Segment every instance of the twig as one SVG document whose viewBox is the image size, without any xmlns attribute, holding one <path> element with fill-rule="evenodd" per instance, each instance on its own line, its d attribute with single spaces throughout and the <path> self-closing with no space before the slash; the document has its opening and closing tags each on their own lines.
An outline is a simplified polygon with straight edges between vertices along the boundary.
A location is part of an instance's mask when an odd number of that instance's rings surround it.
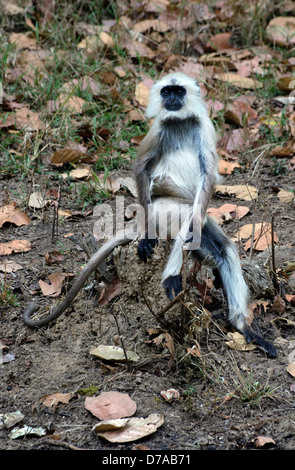
<svg viewBox="0 0 295 470">
<path fill-rule="evenodd" d="M 272 215 L 271 224 L 271 242 L 272 260 L 272 274 L 274 287 L 277 292 L 279 291 L 279 285 L 277 280 L 276 271 L 275 254 L 274 235 L 274 218 Z"/>
<path fill-rule="evenodd" d="M 117 318 L 113 311 L 113 303 L 110 308 L 109 312 L 113 317 L 115 321 L 120 339 L 123 351 L 128 369 L 130 368 L 130 361 L 129 361 L 127 353 L 125 347 L 123 339 L 121 333 L 120 328 L 118 323 Z"/>
<path fill-rule="evenodd" d="M 73 445 L 62 440 L 56 439 L 47 438 L 42 441 L 43 442 L 51 445 L 63 447 L 67 448 L 71 450 L 85 450 L 82 448 L 80 448 Z"/>
</svg>

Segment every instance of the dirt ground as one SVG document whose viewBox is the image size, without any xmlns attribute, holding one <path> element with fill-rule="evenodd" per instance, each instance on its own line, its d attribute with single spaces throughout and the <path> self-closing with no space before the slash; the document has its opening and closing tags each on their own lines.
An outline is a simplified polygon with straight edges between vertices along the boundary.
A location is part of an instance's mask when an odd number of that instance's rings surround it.
<svg viewBox="0 0 295 470">
<path fill-rule="evenodd" d="M 93 216 L 70 218 L 59 224 L 59 243 L 51 243 L 53 208 L 49 207 L 40 211 L 28 211 L 31 221 L 30 225 L 17 227 L 7 224 L 2 228 L 1 235 L 3 241 L 16 238 L 30 240 L 32 244 L 30 252 L 8 256 L 22 266 L 21 270 L 7 276 L 7 282 L 19 297 L 18 306 L 2 307 L 0 311 L 1 343 L 5 345 L 3 356 L 13 355 L 13 360 L 4 361 L 1 367 L 1 413 L 20 411 L 24 416 L 21 422 L 8 429 L 4 427 L 0 431 L 0 450 L 63 450 L 72 446 L 88 450 L 133 449 L 135 445 L 142 444 L 153 450 L 238 450 L 257 449 L 257 438 L 261 435 L 270 439 L 262 449 L 295 450 L 294 388 L 295 380 L 285 368 L 295 360 L 294 307 L 288 304 L 282 314 L 272 308 L 275 294 L 271 287 L 268 292 L 253 293 L 253 301 L 268 301 L 266 312 L 262 307 L 256 317 L 265 338 L 276 346 L 279 357 L 270 360 L 259 348 L 249 351 L 238 351 L 228 348 L 226 334 L 231 331 L 226 319 L 226 307 L 221 290 L 214 279 L 209 294 L 213 302 L 203 307 L 197 303 L 196 289 L 192 288 L 188 298 L 193 315 L 189 319 L 189 329 L 181 336 L 179 322 L 184 310 L 179 302 L 166 315 L 175 348 L 175 359 L 170 368 L 170 352 L 164 341 L 152 342 L 148 331 L 159 326 L 143 297 L 150 298 L 154 309 L 159 310 L 168 303 L 160 286 L 160 275 L 167 252 L 166 243 L 160 243 L 152 260 L 145 265 L 137 260 L 134 242 L 118 250 L 108 261 L 110 275 L 116 268 L 121 282 L 121 293 L 105 306 L 96 306 L 92 278 L 88 282 L 69 310 L 52 325 L 34 330 L 25 326 L 22 321 L 23 308 L 34 298 L 41 305 L 49 307 L 56 299 L 42 296 L 38 284 L 39 278 L 47 281 L 49 272 L 62 271 L 76 274 L 87 259 L 85 253 L 65 236 L 70 233 L 80 236 L 91 234 L 95 220 Z M 85 396 L 77 391 L 96 386 L 94 394 L 114 390 L 128 394 L 138 404 L 135 416 L 146 417 L 152 413 L 162 413 L 165 423 L 152 434 L 140 440 L 123 444 L 113 444 L 96 435 L 92 428 L 99 420 L 84 408 Z M 251 223 L 274 217 L 279 241 L 276 259 L 277 271 L 295 260 L 294 232 L 294 203 L 284 204 L 278 202 L 276 184 L 285 188 L 293 186 L 292 174 L 269 178 L 267 174 L 250 183 L 259 186 L 259 199 L 253 204 L 243 201 L 243 205 L 249 204 L 251 211 L 242 221 L 231 221 L 223 227 L 229 236 L 233 235 L 241 223 Z M 125 348 L 138 352 L 139 362 L 128 364 L 102 360 L 90 354 L 92 346 L 120 344 L 121 334 Z M 45 428 L 45 436 L 27 435 L 14 440 L 10 436 L 13 429 L 25 425 Z M 59 403 L 51 407 L 42 405 L 42 397 L 61 392 L 72 393 L 73 397 L 67 404 Z M 270 272 L 266 253 L 254 252 L 253 260 L 260 265 L 261 274 Z M 45 254 L 62 247 L 62 261 L 46 265 Z M 168 402 L 161 395 L 161 390 L 177 389 L 181 398 Z M 217 207 L 225 202 L 242 202 L 237 200 L 215 196 L 211 206 Z M 295 286 L 291 276 L 284 284 L 285 293 L 295 294 Z M 242 180 L 241 175 L 224 177 L 224 184 L 239 184 Z M 7 191 L 15 190 L 14 180 L 1 181 Z M 196 357 L 190 353 L 193 346 L 198 346 L 201 356 Z M 74 280 L 70 277 L 66 283 L 61 298 Z M 262 391 L 254 401 L 254 393 L 257 389 Z M 244 262 L 248 256 L 241 252 Z"/>
</svg>

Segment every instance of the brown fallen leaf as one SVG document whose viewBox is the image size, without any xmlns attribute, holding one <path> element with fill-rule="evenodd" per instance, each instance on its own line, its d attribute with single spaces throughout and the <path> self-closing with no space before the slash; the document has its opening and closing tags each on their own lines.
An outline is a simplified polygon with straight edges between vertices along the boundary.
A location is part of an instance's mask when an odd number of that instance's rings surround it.
<svg viewBox="0 0 295 470">
<path fill-rule="evenodd" d="M 139 104 L 145 107 L 148 105 L 149 98 L 151 86 L 152 86 L 154 82 L 150 79 L 146 79 L 141 82 L 137 84 L 135 91 L 135 97 Z"/>
<path fill-rule="evenodd" d="M 282 46 L 291 46 L 295 44 L 295 16 L 279 16 L 281 17 L 276 17 L 271 20 L 268 25 L 266 29 L 266 33 L 270 41 L 272 41 Z"/>
<path fill-rule="evenodd" d="M 258 195 L 258 190 L 254 186 L 246 185 L 235 185 L 231 186 L 223 185 L 217 185 L 215 189 L 216 192 L 225 195 L 234 196 L 240 199 L 251 201 L 259 196 Z"/>
<path fill-rule="evenodd" d="M 136 402 L 130 398 L 128 394 L 123 393 L 115 391 L 110 391 L 108 392 L 104 392 L 97 396 L 90 397 L 86 397 L 85 402 L 85 408 L 101 420 L 107 420 L 114 419 L 123 418 L 131 416 L 136 412 L 137 408 Z"/>
<path fill-rule="evenodd" d="M 286 367 L 287 372 L 293 377 L 295 377 L 295 362 L 294 362 L 290 364 Z"/>
<path fill-rule="evenodd" d="M 231 86 L 234 86 L 239 88 L 248 89 L 255 89 L 263 87 L 263 83 L 259 82 L 259 81 L 252 78 L 242 76 L 235 73 L 229 72 L 227 73 L 218 73 L 212 76 L 216 79 L 224 82 Z"/>
<path fill-rule="evenodd" d="M 47 200 L 41 192 L 35 192 L 31 194 L 29 200 L 28 205 L 33 208 L 38 209 L 44 208 L 49 202 L 49 200 Z"/>
<path fill-rule="evenodd" d="M 280 295 L 276 295 L 273 302 L 272 307 L 272 311 L 278 314 L 282 314 L 286 309 L 286 304 L 284 300 Z"/>
<path fill-rule="evenodd" d="M 217 223 L 221 225 L 223 222 L 231 220 L 240 219 L 246 215 L 250 210 L 247 206 L 239 206 L 236 204 L 225 204 L 218 208 L 208 208 L 207 213 L 217 221 Z"/>
<path fill-rule="evenodd" d="M 219 174 L 224 175 L 232 174 L 233 173 L 235 168 L 240 168 L 240 165 L 236 162 L 231 162 L 221 159 L 219 159 L 218 162 L 218 170 Z"/>
<path fill-rule="evenodd" d="M 26 49 L 36 49 L 38 48 L 36 38 L 31 35 L 33 34 L 29 33 L 14 33 L 10 34 L 9 39 L 10 43 L 15 45 L 17 50 Z"/>
<path fill-rule="evenodd" d="M 116 193 L 120 189 L 121 185 L 120 184 L 120 180 L 109 176 L 106 177 L 104 173 L 100 173 L 102 174 L 96 175 L 96 177 L 100 184 L 103 189 L 112 193 Z"/>
<path fill-rule="evenodd" d="M 271 438 L 267 436 L 259 436 L 252 440 L 252 441 L 255 445 L 255 447 L 272 447 L 277 444 L 275 442 L 272 438 Z"/>
<path fill-rule="evenodd" d="M 7 273 L 11 273 L 21 269 L 23 269 L 23 267 L 14 261 L 12 260 L 8 260 L 1 263 L 0 264 L 0 271 Z"/>
<path fill-rule="evenodd" d="M 97 435 L 106 440 L 113 443 L 121 443 L 134 441 L 140 439 L 149 435 L 155 432 L 164 422 L 164 418 L 162 414 L 152 413 L 146 418 L 132 418 L 126 419 L 122 418 L 122 427 L 111 431 L 102 431 L 106 426 L 104 421 L 94 426 L 93 429 L 97 434 Z M 116 422 L 117 427 L 121 426 L 119 418 Z M 110 426 L 110 421 L 108 423 Z"/>
<path fill-rule="evenodd" d="M 49 158 L 49 162 L 53 165 L 58 166 L 62 166 L 63 164 L 71 162 L 72 163 L 76 163 L 87 160 L 89 157 L 86 153 L 78 149 L 69 147 L 67 147 L 53 153 Z"/>
<path fill-rule="evenodd" d="M 106 285 L 99 299 L 98 304 L 99 306 L 103 306 L 107 305 L 109 301 L 120 294 L 122 286 L 120 279 L 117 276 L 116 278 Z"/>
<path fill-rule="evenodd" d="M 65 278 L 71 276 L 73 276 L 73 274 L 69 273 L 56 272 L 48 275 L 48 279 L 50 280 L 50 284 L 47 283 L 42 280 L 39 280 L 39 284 L 43 295 L 53 297 L 57 297 L 61 292 L 63 283 Z"/>
<path fill-rule="evenodd" d="M 153 30 L 158 32 L 162 32 L 162 33 L 167 31 L 172 28 L 165 22 L 158 19 L 150 19 L 146 20 L 143 20 L 135 24 L 132 29 L 137 32 L 142 33 L 146 32 L 148 30 Z"/>
<path fill-rule="evenodd" d="M 0 244 L 0 255 L 7 255 L 13 253 L 26 252 L 31 250 L 31 242 L 30 242 L 26 240 L 13 240 L 13 241 Z"/>
<path fill-rule="evenodd" d="M 161 391 L 161 395 L 166 401 L 170 402 L 173 400 L 179 400 L 180 396 L 180 395 L 179 391 L 173 388 L 170 389 Z"/>
<path fill-rule="evenodd" d="M 109 361 L 126 362 L 126 359 L 123 348 L 116 346 L 102 345 L 100 345 L 96 347 L 91 347 L 90 352 L 90 354 L 105 360 Z M 127 358 L 128 360 L 133 361 L 135 362 L 139 360 L 139 357 L 135 352 L 127 350 L 126 352 Z"/>
<path fill-rule="evenodd" d="M 277 195 L 278 197 L 280 202 L 285 203 L 289 203 L 293 201 L 295 196 L 295 195 L 294 191 L 280 190 Z"/>
<path fill-rule="evenodd" d="M 63 256 L 59 251 L 55 250 L 54 250 L 50 252 L 45 254 L 45 260 L 46 264 L 51 265 L 55 263 L 58 263 L 62 261 L 63 260 Z"/>
<path fill-rule="evenodd" d="M 253 343 L 247 344 L 247 343 L 244 336 L 241 334 L 237 332 L 233 333 L 228 333 L 227 336 L 228 340 L 224 343 L 232 349 L 240 351 L 250 351 L 256 349 L 256 345 L 252 344 Z"/>
<path fill-rule="evenodd" d="M 68 404 L 71 399 L 73 398 L 74 394 L 74 393 L 69 392 L 71 393 L 55 393 L 50 395 L 46 395 L 42 397 L 41 396 L 40 403 L 42 405 L 51 408 L 56 406 L 59 402 L 60 403 Z"/>
<path fill-rule="evenodd" d="M 225 119 L 243 128 L 245 125 L 253 125 L 257 120 L 257 114 L 255 110 L 248 104 L 244 102 L 237 99 L 233 103 L 229 105 L 224 115 Z"/>
<path fill-rule="evenodd" d="M 39 113 L 33 111 L 28 108 L 23 108 L 16 110 L 14 117 L 15 117 L 15 125 L 16 129 L 30 131 L 34 131 L 43 130 L 45 127 L 45 123 L 40 119 L 39 114 Z"/>
<path fill-rule="evenodd" d="M 0 227 L 1 227 L 6 223 L 10 223 L 14 224 L 18 226 L 26 225 L 30 224 L 30 220 L 28 216 L 19 208 L 15 202 L 12 203 L 1 207 L 0 208 Z"/>
<path fill-rule="evenodd" d="M 82 179 L 87 178 L 92 174 L 92 170 L 91 169 L 88 165 L 84 164 L 81 164 L 75 168 L 67 173 L 62 173 L 61 176 L 64 179 L 70 178 L 77 179 Z"/>
<path fill-rule="evenodd" d="M 251 237 L 252 233 L 254 233 L 258 230 L 262 230 L 261 229 L 264 225 L 264 223 L 254 223 L 256 224 L 246 224 L 239 228 L 239 229 L 234 235 L 234 237 L 238 239 L 242 239 L 246 240 L 250 238 L 248 237 Z"/>
<path fill-rule="evenodd" d="M 253 240 L 252 242 L 252 237 L 244 244 L 244 248 L 246 252 L 247 251 L 251 248 L 252 245 L 255 251 L 263 251 L 268 248 L 272 245 L 272 237 L 271 233 L 272 231 L 271 224 L 268 223 L 262 224 L 261 228 L 254 233 Z M 278 237 L 277 236 L 275 232 L 274 235 L 274 243 L 278 243 L 279 241 Z"/>
<path fill-rule="evenodd" d="M 83 112 L 83 108 L 86 103 L 86 101 L 81 98 L 77 96 L 72 96 L 64 94 L 60 94 L 57 101 L 59 105 L 58 107 L 62 105 L 63 109 L 71 113 L 76 114 L 74 113 L 80 114 Z"/>
</svg>

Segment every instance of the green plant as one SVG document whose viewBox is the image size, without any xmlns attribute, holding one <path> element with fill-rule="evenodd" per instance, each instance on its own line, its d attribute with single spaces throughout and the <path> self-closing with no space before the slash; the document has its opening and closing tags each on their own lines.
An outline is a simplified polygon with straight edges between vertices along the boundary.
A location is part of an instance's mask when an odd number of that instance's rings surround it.
<svg viewBox="0 0 295 470">
<path fill-rule="evenodd" d="M 17 306 L 18 304 L 18 297 L 17 295 L 13 293 L 13 291 L 7 283 L 6 280 L 0 282 L 0 305 L 3 306 Z"/>
<path fill-rule="evenodd" d="M 268 377 L 265 383 L 262 383 L 254 377 L 252 370 L 250 370 L 245 376 L 238 370 L 238 380 L 234 380 L 235 389 L 234 392 L 229 393 L 228 396 L 241 399 L 243 402 L 258 406 L 263 399 L 268 398 L 273 398 L 275 390 L 270 389 L 268 382 Z"/>
</svg>

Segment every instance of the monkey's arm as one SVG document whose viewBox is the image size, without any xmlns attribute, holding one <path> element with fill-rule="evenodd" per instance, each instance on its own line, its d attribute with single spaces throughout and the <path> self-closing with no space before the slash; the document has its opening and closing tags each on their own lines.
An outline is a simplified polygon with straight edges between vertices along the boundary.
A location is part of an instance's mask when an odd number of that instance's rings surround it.
<svg viewBox="0 0 295 470">
<path fill-rule="evenodd" d="M 41 327 L 57 319 L 71 304 L 92 272 L 98 267 L 117 246 L 123 245 L 131 241 L 133 238 L 131 234 L 125 233 L 127 234 L 123 237 L 116 236 L 108 241 L 92 256 L 74 283 L 72 287 L 62 302 L 46 316 L 38 320 L 31 319 L 31 317 L 37 309 L 37 304 L 34 302 L 28 305 L 23 314 L 23 322 L 28 326 L 32 328 Z"/>
<path fill-rule="evenodd" d="M 151 178 L 149 168 L 152 162 L 156 160 L 157 156 L 156 150 L 157 146 L 156 147 L 157 138 L 152 127 L 151 130 L 142 142 L 134 166 L 134 172 L 138 195 L 138 202 L 143 209 L 144 219 L 142 222 L 140 241 L 138 245 L 138 255 L 142 261 L 146 262 L 147 258 L 151 258 L 152 253 L 157 241 L 155 237 L 149 238 L 149 232 L 154 233 L 153 228 L 148 226 L 153 222 L 149 220 L 148 213 L 148 207 L 151 202 L 150 186 L 151 182 Z"/>
<path fill-rule="evenodd" d="M 201 240 L 201 234 L 202 228 L 205 222 L 207 209 L 213 193 L 218 175 L 218 159 L 215 146 L 215 132 L 212 123 L 208 120 L 206 124 L 201 127 L 199 133 L 197 141 L 199 166 L 200 172 L 199 184 L 195 195 L 189 231 L 186 241 L 195 241 L 198 245 Z"/>
</svg>

